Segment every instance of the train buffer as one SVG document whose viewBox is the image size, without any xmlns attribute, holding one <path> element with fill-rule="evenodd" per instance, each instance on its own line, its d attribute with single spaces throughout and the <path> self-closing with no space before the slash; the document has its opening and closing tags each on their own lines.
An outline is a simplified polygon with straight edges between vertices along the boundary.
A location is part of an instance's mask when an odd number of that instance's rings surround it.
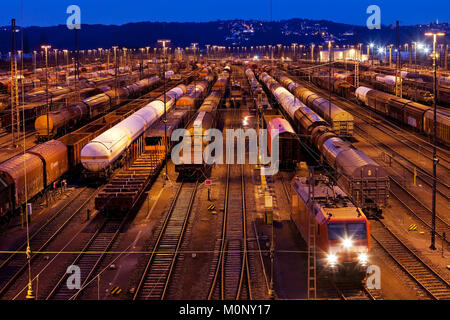
<svg viewBox="0 0 450 320">
<path fill-rule="evenodd" d="M 115 296 L 119 295 L 122 291 L 122 289 L 120 287 L 116 286 L 111 290 L 111 295 Z"/>
<path fill-rule="evenodd" d="M 417 231 L 417 225 L 415 224 L 410 224 L 408 228 L 408 231 Z"/>
<path fill-rule="evenodd" d="M 208 211 L 215 211 L 216 207 L 216 205 L 214 204 L 212 204 L 208 206 Z"/>
</svg>

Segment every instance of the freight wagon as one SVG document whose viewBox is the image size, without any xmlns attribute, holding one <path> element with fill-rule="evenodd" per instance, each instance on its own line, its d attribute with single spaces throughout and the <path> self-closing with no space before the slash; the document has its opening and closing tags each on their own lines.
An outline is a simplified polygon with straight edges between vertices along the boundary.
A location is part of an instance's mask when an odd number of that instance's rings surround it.
<svg viewBox="0 0 450 320">
<path fill-rule="evenodd" d="M 268 145 L 268 150 L 270 157 L 272 154 L 272 140 L 277 136 L 279 140 L 278 150 L 279 158 L 279 168 L 282 170 L 293 170 L 298 162 L 301 160 L 301 147 L 299 138 L 290 124 L 282 115 L 278 114 L 279 115 L 264 115 L 265 128 L 267 129 Z"/>
<path fill-rule="evenodd" d="M 67 147 L 61 142 L 54 139 L 43 144 L 35 146 L 27 151 L 23 154 L 16 156 L 0 164 L 0 179 L 4 193 L 7 197 L 2 199 L 1 210 L 3 219 L 9 219 L 15 210 L 17 210 L 29 200 L 41 193 L 53 183 L 61 178 L 69 170 L 69 164 L 67 154 Z"/>
<path fill-rule="evenodd" d="M 433 108 L 405 99 L 400 98 L 390 94 L 361 86 L 356 90 L 355 94 L 358 101 L 371 109 L 380 113 L 414 129 L 430 136 L 433 135 L 433 129 L 434 125 L 433 116 Z M 437 137 L 438 141 L 446 145 L 450 144 L 450 113 L 441 109 L 437 111 Z"/>
</svg>

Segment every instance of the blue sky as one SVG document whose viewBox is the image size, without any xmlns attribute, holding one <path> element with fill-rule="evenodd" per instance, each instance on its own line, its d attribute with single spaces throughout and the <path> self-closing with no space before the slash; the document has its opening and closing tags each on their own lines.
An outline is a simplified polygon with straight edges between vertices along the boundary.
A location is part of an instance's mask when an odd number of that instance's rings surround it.
<svg viewBox="0 0 450 320">
<path fill-rule="evenodd" d="M 25 26 L 35 25 L 46 26 L 64 24 L 67 17 L 66 8 L 73 3 L 81 7 L 82 23 L 93 24 L 122 24 L 130 22 L 151 21 L 196 21 L 210 21 L 220 19 L 253 19 L 270 20 L 270 0 L 211 0 L 207 1 L 191 0 L 140 0 L 52 0 L 0 0 L 0 25 L 9 25 L 11 18 L 15 17 L 19 25 L 21 20 L 20 3 L 23 2 L 23 18 Z M 338 22 L 360 25 L 364 25 L 368 17 L 365 10 L 369 5 L 376 4 L 381 8 L 381 14 L 382 24 L 388 25 L 394 23 L 398 19 L 404 25 L 423 24 L 438 20 L 442 22 L 450 22 L 450 1 L 446 0 L 427 1 L 423 0 L 368 0 L 340 1 L 322 0 L 318 1 L 306 0 L 273 0 L 273 19 L 277 20 L 293 18 L 323 19 Z"/>
</svg>

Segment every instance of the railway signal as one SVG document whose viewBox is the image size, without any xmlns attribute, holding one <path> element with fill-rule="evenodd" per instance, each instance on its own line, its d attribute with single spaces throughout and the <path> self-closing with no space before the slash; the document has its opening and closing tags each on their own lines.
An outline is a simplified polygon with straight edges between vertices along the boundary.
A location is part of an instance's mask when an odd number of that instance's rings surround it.
<svg viewBox="0 0 450 320">
<path fill-rule="evenodd" d="M 208 186 L 208 201 L 211 201 L 211 192 L 212 180 L 208 179 L 206 180 L 205 181 L 205 185 Z"/>
</svg>

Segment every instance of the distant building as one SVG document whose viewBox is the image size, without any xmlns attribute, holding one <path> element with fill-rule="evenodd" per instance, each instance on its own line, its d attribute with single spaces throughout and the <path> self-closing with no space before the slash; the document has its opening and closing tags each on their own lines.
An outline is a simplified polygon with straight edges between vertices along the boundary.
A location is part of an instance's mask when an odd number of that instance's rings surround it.
<svg viewBox="0 0 450 320">
<path fill-rule="evenodd" d="M 367 54 L 364 54 L 360 55 L 360 50 L 359 50 L 352 48 L 335 48 L 332 50 L 333 54 L 333 61 L 355 60 L 359 57 L 359 61 L 363 62 L 368 60 L 368 58 Z M 329 59 L 329 54 L 328 50 L 321 50 L 319 56 L 320 61 L 328 61 Z"/>
</svg>

